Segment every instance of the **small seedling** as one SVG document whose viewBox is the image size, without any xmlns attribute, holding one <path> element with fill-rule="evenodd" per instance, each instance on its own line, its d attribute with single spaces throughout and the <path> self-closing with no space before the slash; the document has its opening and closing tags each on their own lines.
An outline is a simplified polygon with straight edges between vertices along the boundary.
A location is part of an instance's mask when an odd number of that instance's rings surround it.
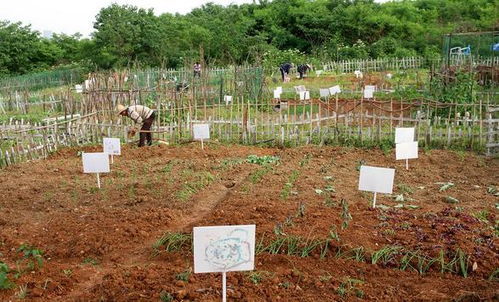
<svg viewBox="0 0 499 302">
<path fill-rule="evenodd" d="M 182 248 L 190 246 L 192 241 L 192 234 L 177 233 L 173 233 L 167 232 L 161 238 L 156 241 L 153 245 L 154 254 L 156 255 L 161 247 L 164 247 L 164 250 L 168 252 L 173 252 L 181 250 Z"/>
<path fill-rule="evenodd" d="M 296 217 L 304 217 L 305 215 L 305 204 L 303 202 L 299 202 L 301 203 L 298 206 L 298 210 L 296 212 Z"/>
<path fill-rule="evenodd" d="M 335 225 L 332 225 L 329 233 L 329 237 L 327 238 L 330 238 L 339 242 L 340 240 L 340 238 Z"/>
<path fill-rule="evenodd" d="M 99 264 L 99 261 L 97 259 L 90 257 L 88 257 L 83 260 L 83 264 L 89 264 L 94 265 L 94 266 Z"/>
<path fill-rule="evenodd" d="M 362 284 L 364 282 L 362 280 L 354 279 L 347 277 L 349 278 L 345 278 L 343 282 L 341 283 L 340 284 L 336 291 L 340 296 L 344 298 L 348 296 L 353 293 L 354 293 L 356 297 L 361 298 L 364 296 L 364 292 L 356 287 L 356 285 Z"/>
<path fill-rule="evenodd" d="M 170 294 L 171 293 L 165 292 L 164 291 L 160 293 L 160 300 L 163 302 L 172 302 L 174 301 L 174 297 Z"/>
<path fill-rule="evenodd" d="M 175 275 L 175 279 L 178 280 L 188 282 L 189 280 L 189 278 L 192 272 L 192 269 L 189 268 L 183 272 L 179 273 Z"/>
<path fill-rule="evenodd" d="M 334 187 L 331 185 L 327 185 L 324 189 L 325 191 L 332 192 L 332 193 L 336 192 Z"/>
<path fill-rule="evenodd" d="M 72 273 L 72 270 L 70 269 L 66 269 L 62 271 L 63 273 L 66 277 L 71 277 Z"/>
<path fill-rule="evenodd" d="M 280 159 L 279 157 L 275 156 L 269 156 L 267 155 L 265 156 L 249 155 L 246 160 L 249 163 L 257 164 L 259 165 L 263 165 L 277 163 Z"/>
<path fill-rule="evenodd" d="M 341 199 L 340 203 L 342 208 L 342 212 L 341 216 L 343 220 L 342 227 L 342 229 L 346 229 L 348 227 L 350 219 L 351 221 L 352 219 L 352 217 L 350 213 L 349 212 L 349 208 L 348 203 L 345 199 Z"/>
<path fill-rule="evenodd" d="M 270 275 L 271 275 L 271 273 L 264 271 L 253 271 L 249 273 L 248 274 L 248 278 L 253 284 L 257 284 L 261 283 L 264 278 Z"/>
<path fill-rule="evenodd" d="M 447 203 L 450 203 L 455 204 L 460 202 L 459 200 L 453 197 L 449 196 L 448 195 L 445 199 Z"/>
<path fill-rule="evenodd" d="M 407 194 L 411 194 L 413 193 L 413 189 L 409 186 L 405 184 L 398 184 L 397 186 L 399 190 L 402 194 L 407 193 Z"/>
<path fill-rule="evenodd" d="M 499 190 L 494 186 L 489 186 L 487 189 L 487 191 L 488 193 L 493 195 L 495 196 L 499 196 Z"/>
<path fill-rule="evenodd" d="M 18 299 L 24 299 L 26 298 L 28 294 L 28 290 L 27 285 L 22 285 L 18 287 L 18 292 L 16 294 Z"/>
<path fill-rule="evenodd" d="M 27 269 L 31 271 L 35 270 L 37 268 L 41 268 L 43 265 L 43 252 L 40 250 L 25 244 L 22 244 L 17 250 L 18 252 L 22 252 L 23 254 L 23 259 L 27 261 Z"/>
<path fill-rule="evenodd" d="M 334 207 L 338 204 L 329 196 L 326 196 L 326 198 L 324 202 L 325 206 L 328 207 Z"/>
<path fill-rule="evenodd" d="M 292 283 L 287 281 L 285 282 L 279 283 L 279 286 L 284 287 L 282 288 L 289 289 L 292 285 Z"/>
<path fill-rule="evenodd" d="M 446 183 L 435 183 L 440 185 L 441 185 L 441 186 L 439 190 L 441 192 L 446 191 L 446 190 L 455 186 L 454 183 L 448 182 Z"/>
<path fill-rule="evenodd" d="M 8 274 L 10 271 L 8 265 L 3 262 L 0 261 L 0 290 L 5 289 L 10 289 L 13 285 L 8 278 Z"/>
</svg>

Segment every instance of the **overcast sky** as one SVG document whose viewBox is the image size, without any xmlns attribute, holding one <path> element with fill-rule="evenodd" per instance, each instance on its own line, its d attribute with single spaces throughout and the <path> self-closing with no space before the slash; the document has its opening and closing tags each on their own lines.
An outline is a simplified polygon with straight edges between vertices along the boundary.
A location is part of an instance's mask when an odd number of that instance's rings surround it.
<svg viewBox="0 0 499 302">
<path fill-rule="evenodd" d="M 21 22 L 25 25 L 31 24 L 32 28 L 41 32 L 48 31 L 59 33 L 73 34 L 78 32 L 87 37 L 93 30 L 93 24 L 95 17 L 102 8 L 108 6 L 112 3 L 125 4 L 129 4 L 143 8 L 153 8 L 156 15 L 164 13 L 179 13 L 184 14 L 189 12 L 194 8 L 199 7 L 204 3 L 212 2 L 223 5 L 249 3 L 253 0 L 214 0 L 210 1 L 198 0 L 86 0 L 82 1 L 64 0 L 0 0 L 0 20 L 7 20 L 11 22 Z M 376 2 L 383 2 L 388 0 L 379 0 Z"/>
</svg>

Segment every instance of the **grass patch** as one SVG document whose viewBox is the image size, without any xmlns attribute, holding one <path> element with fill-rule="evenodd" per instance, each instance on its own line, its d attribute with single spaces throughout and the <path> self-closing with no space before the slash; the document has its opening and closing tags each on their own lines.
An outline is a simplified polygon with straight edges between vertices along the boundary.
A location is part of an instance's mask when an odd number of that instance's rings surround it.
<svg viewBox="0 0 499 302">
<path fill-rule="evenodd" d="M 192 239 L 192 234 L 166 232 L 164 235 L 153 244 L 154 255 L 158 255 L 160 248 L 168 252 L 175 252 L 180 250 L 185 247 L 191 247 Z"/>
</svg>

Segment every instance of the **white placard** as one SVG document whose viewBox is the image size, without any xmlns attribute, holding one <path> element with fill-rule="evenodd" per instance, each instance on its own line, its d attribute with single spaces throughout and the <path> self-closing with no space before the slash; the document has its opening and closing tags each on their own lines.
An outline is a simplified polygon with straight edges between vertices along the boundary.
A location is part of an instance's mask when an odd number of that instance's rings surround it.
<svg viewBox="0 0 499 302">
<path fill-rule="evenodd" d="M 194 273 L 224 272 L 233 271 L 246 271 L 254 269 L 255 235 L 256 225 L 235 225 L 231 226 L 193 227 L 194 254 Z"/>
<path fill-rule="evenodd" d="M 225 95 L 224 98 L 224 100 L 226 104 L 227 105 L 232 102 L 232 96 Z"/>
<path fill-rule="evenodd" d="M 197 140 L 205 140 L 210 138 L 210 135 L 209 124 L 194 124 L 193 127 L 194 139 Z"/>
<path fill-rule="evenodd" d="M 283 92 L 283 90 L 281 86 L 277 87 L 276 87 L 275 91 L 279 91 L 277 92 L 281 93 Z"/>
<path fill-rule="evenodd" d="M 410 142 L 400 143 L 396 144 L 396 160 L 412 159 L 417 158 L 418 158 L 418 143 L 417 141 L 415 142 Z"/>
<path fill-rule="evenodd" d="M 330 90 L 326 88 L 327 89 L 320 89 L 320 97 L 325 97 L 327 98 L 330 94 Z"/>
<path fill-rule="evenodd" d="M 365 85 L 364 90 L 369 90 L 376 91 L 376 86 L 372 85 Z"/>
<path fill-rule="evenodd" d="M 395 142 L 396 144 L 410 142 L 414 142 L 415 130 L 414 126 L 409 128 L 396 128 L 395 131 Z"/>
<path fill-rule="evenodd" d="M 394 76 L 390 73 L 389 73 L 385 75 L 387 76 L 386 77 L 389 79 L 390 79 Z"/>
<path fill-rule="evenodd" d="M 77 93 L 82 93 L 83 90 L 83 86 L 81 85 L 75 85 L 76 94 Z"/>
<path fill-rule="evenodd" d="M 316 72 L 315 72 L 317 77 L 319 77 L 323 72 L 323 70 L 316 70 Z"/>
<path fill-rule="evenodd" d="M 300 85 L 298 86 L 294 86 L 295 92 L 298 93 L 306 91 L 306 89 L 304 85 Z"/>
<path fill-rule="evenodd" d="M 363 73 L 359 70 L 355 70 L 354 73 L 357 79 L 358 78 L 363 78 Z"/>
<path fill-rule="evenodd" d="M 118 138 L 103 138 L 103 148 L 104 152 L 109 154 L 110 155 L 121 155 L 121 150 L 120 139 Z"/>
<path fill-rule="evenodd" d="M 277 90 L 275 90 L 273 91 L 274 99 L 280 99 L 281 92 Z"/>
<path fill-rule="evenodd" d="M 109 154 L 102 152 L 100 153 L 83 153 L 82 157 L 83 165 L 83 173 L 110 173 Z"/>
<path fill-rule="evenodd" d="M 309 100 L 310 98 L 310 92 L 308 91 L 300 91 L 300 100 Z"/>
<path fill-rule="evenodd" d="M 341 90 L 339 85 L 335 85 L 335 86 L 329 88 L 329 91 L 331 95 L 334 95 L 338 93 L 341 93 Z"/>
<path fill-rule="evenodd" d="M 358 189 L 362 191 L 367 191 L 379 193 L 383 193 L 390 194 L 392 193 L 394 177 L 395 170 L 388 168 L 383 168 L 367 166 L 361 166 L 360 171 L 359 181 L 359 185 Z"/>
<path fill-rule="evenodd" d="M 364 89 L 364 98 L 366 99 L 373 98 L 374 96 L 374 90 L 366 89 Z"/>
</svg>

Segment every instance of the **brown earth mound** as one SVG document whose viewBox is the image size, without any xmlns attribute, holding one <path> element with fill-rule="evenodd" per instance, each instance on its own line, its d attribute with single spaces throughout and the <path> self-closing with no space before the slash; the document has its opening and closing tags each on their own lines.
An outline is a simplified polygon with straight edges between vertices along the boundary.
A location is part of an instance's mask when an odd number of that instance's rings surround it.
<svg viewBox="0 0 499 302">
<path fill-rule="evenodd" d="M 193 262 L 189 236 L 193 226 L 240 224 L 256 224 L 258 248 L 255 271 L 227 273 L 229 301 L 491 301 L 498 298 L 498 196 L 494 195 L 499 182 L 499 166 L 496 160 L 468 153 L 437 150 L 421 151 L 419 160 L 411 160 L 409 170 L 404 170 L 404 162 L 394 160 L 394 154 L 385 154 L 381 151 L 333 147 L 304 147 L 286 150 L 210 144 L 203 152 L 197 143 L 180 147 L 158 146 L 143 148 L 124 147 L 122 156 L 116 157 L 111 173 L 101 176 L 102 189 L 96 189 L 96 176 L 83 174 L 78 149 L 64 149 L 47 160 L 12 166 L 0 171 L 0 260 L 8 265 L 11 289 L 0 289 L 0 301 L 13 301 L 22 297 L 34 301 L 169 301 L 220 301 L 221 276 L 217 274 L 192 274 Z M 396 168 L 394 195 L 378 195 L 378 209 L 370 209 L 371 194 L 357 191 L 358 168 L 362 164 Z M 167 250 L 164 242 L 157 242 L 165 232 L 187 235 L 187 239 L 180 248 Z M 280 158 L 279 162 L 263 165 L 246 162 L 247 155 L 274 155 Z M 100 151 L 98 147 L 87 147 L 85 151 Z"/>
</svg>

